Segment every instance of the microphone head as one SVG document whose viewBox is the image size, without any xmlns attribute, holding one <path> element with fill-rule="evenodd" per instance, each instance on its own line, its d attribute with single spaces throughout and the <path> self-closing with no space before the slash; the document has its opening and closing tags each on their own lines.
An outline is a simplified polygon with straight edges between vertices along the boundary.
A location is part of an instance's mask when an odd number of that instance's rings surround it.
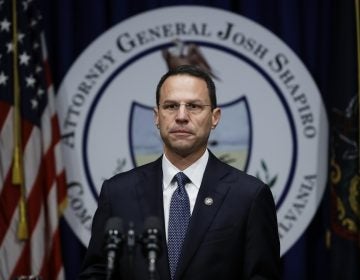
<svg viewBox="0 0 360 280">
<path fill-rule="evenodd" d="M 104 247 L 105 251 L 109 252 L 113 251 L 114 252 L 118 250 L 120 245 L 123 241 L 124 237 L 123 236 L 123 224 L 121 219 L 117 217 L 112 217 L 108 219 L 108 220 L 105 227 L 105 232 Z"/>
<path fill-rule="evenodd" d="M 156 231 L 161 232 L 161 222 L 159 218 L 155 216 L 151 216 L 147 218 L 146 219 L 144 223 L 144 227 L 145 231 L 150 230 L 148 229 L 154 230 L 158 230 Z"/>
<path fill-rule="evenodd" d="M 157 252 L 157 254 L 161 253 L 161 243 L 162 235 L 161 228 L 162 228 L 160 219 L 159 218 L 154 216 L 147 217 L 144 223 L 144 233 L 142 239 L 144 253 L 147 255 L 150 252 Z"/>
<path fill-rule="evenodd" d="M 117 217 L 113 217 L 109 218 L 106 224 L 105 229 L 105 233 L 108 234 L 112 232 L 118 231 L 116 232 L 120 233 L 123 232 L 123 223 L 121 218 Z"/>
</svg>

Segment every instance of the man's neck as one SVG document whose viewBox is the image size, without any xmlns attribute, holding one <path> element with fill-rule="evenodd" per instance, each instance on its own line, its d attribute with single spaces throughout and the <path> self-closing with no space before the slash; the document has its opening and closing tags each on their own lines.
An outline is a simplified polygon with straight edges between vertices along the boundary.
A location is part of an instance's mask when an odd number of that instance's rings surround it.
<svg viewBox="0 0 360 280">
<path fill-rule="evenodd" d="M 206 147 L 205 149 L 196 153 L 192 153 L 188 155 L 183 155 L 175 153 L 164 151 L 164 153 L 169 161 L 176 167 L 180 170 L 184 170 L 190 166 L 194 163 L 203 155 L 206 150 Z"/>
</svg>

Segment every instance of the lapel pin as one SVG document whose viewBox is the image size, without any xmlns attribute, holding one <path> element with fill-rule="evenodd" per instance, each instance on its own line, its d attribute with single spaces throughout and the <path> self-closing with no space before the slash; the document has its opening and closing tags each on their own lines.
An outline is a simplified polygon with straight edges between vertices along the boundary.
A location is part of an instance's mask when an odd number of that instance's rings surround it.
<svg viewBox="0 0 360 280">
<path fill-rule="evenodd" d="M 205 205 L 209 206 L 213 204 L 213 198 L 210 197 L 206 197 L 204 201 Z"/>
</svg>

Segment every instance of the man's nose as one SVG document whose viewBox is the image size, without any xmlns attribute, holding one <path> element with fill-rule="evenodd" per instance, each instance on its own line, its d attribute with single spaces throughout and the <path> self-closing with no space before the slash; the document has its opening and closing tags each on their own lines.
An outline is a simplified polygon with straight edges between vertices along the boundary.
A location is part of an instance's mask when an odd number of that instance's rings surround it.
<svg viewBox="0 0 360 280">
<path fill-rule="evenodd" d="M 186 108 L 186 104 L 180 104 L 179 108 L 177 112 L 176 118 L 180 120 L 186 120 L 188 119 L 188 115 L 189 113 Z"/>
</svg>

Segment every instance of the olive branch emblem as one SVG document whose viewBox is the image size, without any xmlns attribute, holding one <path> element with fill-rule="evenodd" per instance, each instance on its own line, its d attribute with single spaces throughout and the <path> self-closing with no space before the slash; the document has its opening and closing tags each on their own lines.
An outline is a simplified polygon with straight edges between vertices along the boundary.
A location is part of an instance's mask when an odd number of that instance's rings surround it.
<svg viewBox="0 0 360 280">
<path fill-rule="evenodd" d="M 265 161 L 263 160 L 262 159 L 260 163 L 261 169 L 261 171 L 259 173 L 259 170 L 256 174 L 256 177 L 261 180 L 269 186 L 270 188 L 274 186 L 277 180 L 278 176 L 279 175 L 271 176 L 267 165 Z"/>
<path fill-rule="evenodd" d="M 118 158 L 116 161 L 116 166 L 114 170 L 113 171 L 113 175 L 115 175 L 122 172 L 123 171 L 126 164 L 126 158 Z M 107 178 L 104 176 L 102 176 L 102 180 L 105 181 Z"/>
</svg>

